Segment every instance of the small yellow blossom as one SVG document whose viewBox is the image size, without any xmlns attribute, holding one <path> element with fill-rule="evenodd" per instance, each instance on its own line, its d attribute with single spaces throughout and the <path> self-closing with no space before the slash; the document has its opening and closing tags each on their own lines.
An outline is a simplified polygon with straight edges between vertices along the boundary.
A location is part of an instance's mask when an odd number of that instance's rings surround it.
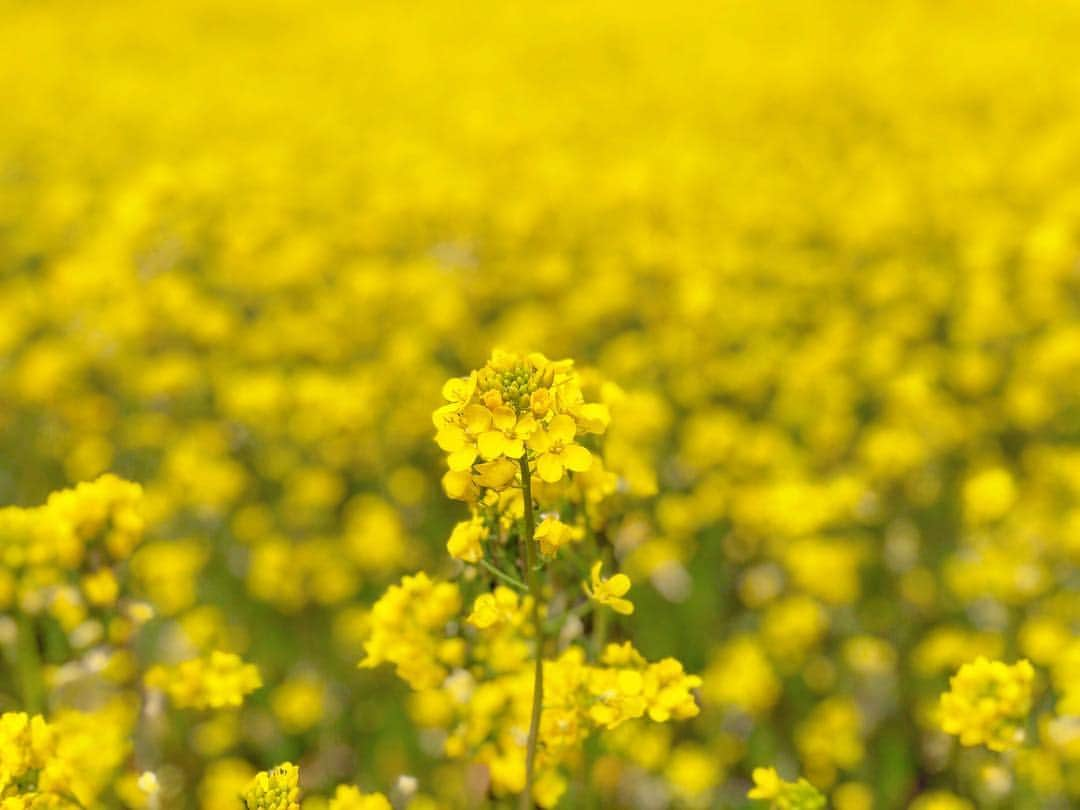
<svg viewBox="0 0 1080 810">
<path fill-rule="evenodd" d="M 544 481 L 550 483 L 558 482 L 563 476 L 565 470 L 580 472 L 587 471 L 592 462 L 592 456 L 586 448 L 573 442 L 577 427 L 572 417 L 566 414 L 560 414 L 553 418 L 547 428 L 537 431 L 529 442 L 529 446 L 536 454 L 536 467 L 540 478 Z"/>
<path fill-rule="evenodd" d="M 477 563 L 483 558 L 484 554 L 482 543 L 486 533 L 483 521 L 478 516 L 469 520 L 458 522 L 455 526 L 447 543 L 447 550 L 452 557 L 471 563 Z"/>
<path fill-rule="evenodd" d="M 535 529 L 534 536 L 540 547 L 541 552 L 548 556 L 556 555 L 560 548 L 576 539 L 577 531 L 574 527 L 564 523 L 554 516 L 548 516 L 544 517 Z"/>
<path fill-rule="evenodd" d="M 510 619 L 518 609 L 519 603 L 518 595 L 508 587 L 498 586 L 493 593 L 482 594 L 475 599 L 472 611 L 466 620 L 479 629 L 488 629 Z"/>
<path fill-rule="evenodd" d="M 583 587 L 587 595 L 596 602 L 610 607 L 617 612 L 624 615 L 632 614 L 634 610 L 633 604 L 630 600 L 623 598 L 630 588 L 631 584 L 629 577 L 622 573 L 618 573 L 608 579 L 603 579 L 601 575 L 602 561 L 598 561 L 593 564 L 590 572 L 591 580 L 591 589 L 589 583 L 584 583 Z"/>
</svg>

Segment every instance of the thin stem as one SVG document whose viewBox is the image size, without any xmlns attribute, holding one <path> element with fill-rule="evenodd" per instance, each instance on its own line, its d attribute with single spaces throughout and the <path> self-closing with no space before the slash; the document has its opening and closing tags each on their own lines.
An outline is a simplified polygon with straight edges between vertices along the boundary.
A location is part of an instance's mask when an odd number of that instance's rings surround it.
<svg viewBox="0 0 1080 810">
<path fill-rule="evenodd" d="M 496 577 L 522 592 L 529 592 L 528 586 L 516 578 L 502 571 L 486 559 L 482 559 L 478 562 L 483 568 Z"/>
<path fill-rule="evenodd" d="M 519 799 L 519 810 L 528 810 L 533 806 L 532 791 L 537 744 L 543 699 L 543 664 L 544 626 L 541 614 L 541 595 L 537 567 L 535 542 L 534 538 L 535 522 L 528 457 L 524 453 L 520 460 L 524 506 L 525 531 L 523 537 L 525 566 L 529 592 L 533 598 L 532 617 L 536 638 L 535 666 L 533 700 L 526 749 L 526 781 L 524 790 Z"/>
<path fill-rule="evenodd" d="M 40 713 L 44 708 L 44 694 L 40 655 L 37 638 L 32 618 L 26 615 L 20 615 L 17 627 L 17 664 L 24 707 L 26 711 L 32 714 Z"/>
</svg>

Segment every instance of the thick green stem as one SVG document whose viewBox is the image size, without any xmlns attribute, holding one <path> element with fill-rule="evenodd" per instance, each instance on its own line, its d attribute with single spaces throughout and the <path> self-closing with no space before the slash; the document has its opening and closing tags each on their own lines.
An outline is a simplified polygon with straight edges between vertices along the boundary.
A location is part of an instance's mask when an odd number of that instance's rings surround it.
<svg viewBox="0 0 1080 810">
<path fill-rule="evenodd" d="M 534 508 L 531 491 L 531 482 L 529 464 L 525 454 L 520 460 L 524 506 L 525 531 L 522 540 L 524 547 L 524 557 L 528 587 L 533 600 L 532 617 L 536 639 L 535 666 L 533 700 L 526 749 L 526 784 L 519 801 L 519 810 L 528 810 L 533 806 L 532 793 L 535 760 L 543 700 L 543 663 L 544 627 L 541 608 L 541 592 L 537 568 L 537 555 L 534 537 L 535 525 Z"/>
<path fill-rule="evenodd" d="M 32 618 L 24 614 L 20 616 L 17 626 L 17 668 L 24 707 L 27 712 L 34 714 L 42 712 L 44 708 L 44 685 L 42 676 L 40 655 L 37 638 Z"/>
</svg>

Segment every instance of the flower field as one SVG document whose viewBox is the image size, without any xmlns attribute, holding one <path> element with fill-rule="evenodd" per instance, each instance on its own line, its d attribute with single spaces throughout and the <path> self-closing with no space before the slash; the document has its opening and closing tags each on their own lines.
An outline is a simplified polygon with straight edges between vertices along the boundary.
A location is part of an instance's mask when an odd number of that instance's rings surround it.
<svg viewBox="0 0 1080 810">
<path fill-rule="evenodd" d="M 510 3 L 254 0 L 0 0 L 0 810 L 420 810 L 495 809 L 1066 810 L 1080 803 L 1080 4 L 958 0 Z"/>
</svg>

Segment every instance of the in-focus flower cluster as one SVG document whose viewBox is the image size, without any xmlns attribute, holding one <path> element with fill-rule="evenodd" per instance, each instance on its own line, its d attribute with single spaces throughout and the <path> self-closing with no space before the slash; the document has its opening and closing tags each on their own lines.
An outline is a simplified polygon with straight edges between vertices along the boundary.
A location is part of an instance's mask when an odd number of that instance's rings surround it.
<svg viewBox="0 0 1080 810">
<path fill-rule="evenodd" d="M 513 484 L 519 473 L 519 461 L 527 455 L 540 480 L 551 484 L 561 481 L 566 471 L 586 472 L 593 462 L 589 450 L 577 442 L 578 436 L 604 433 L 610 418 L 606 405 L 586 402 L 571 360 L 551 361 L 539 353 L 523 354 L 495 351 L 485 366 L 464 378 L 452 378 L 443 386 L 443 396 L 448 402 L 433 413 L 437 445 L 447 453 L 448 472 L 443 476 L 444 491 L 453 498 L 474 502 L 488 491 L 498 492 Z"/>
<path fill-rule="evenodd" d="M 612 492 L 595 487 L 602 478 L 579 481 L 578 476 L 603 467 L 602 455 L 577 443 L 579 436 L 603 434 L 610 420 L 606 405 L 586 402 L 579 377 L 571 360 L 553 362 L 541 355 L 495 352 L 484 368 L 446 383 L 442 392 L 448 403 L 435 411 L 436 439 L 450 466 L 443 483 L 448 495 L 470 501 L 471 518 L 456 525 L 446 546 L 452 557 L 478 567 L 465 568 L 461 583 L 434 583 L 422 572 L 390 588 L 374 606 L 364 667 L 392 661 L 399 675 L 419 692 L 415 705 L 419 722 L 444 734 L 443 752 L 483 767 L 489 792 L 496 797 L 521 793 L 531 786 L 533 800 L 546 808 L 557 803 L 568 787 L 567 775 L 590 734 L 615 731 L 625 723 L 645 717 L 657 723 L 693 718 L 700 712 L 693 692 L 703 683 L 672 657 L 650 663 L 628 642 L 603 644 L 607 618 L 590 618 L 594 661 L 590 663 L 586 644 L 571 634 L 557 640 L 555 655 L 543 641 L 549 626 L 565 631 L 597 608 L 629 616 L 635 607 L 625 597 L 632 584 L 625 573 L 602 577 L 603 557 L 613 551 L 597 537 L 603 519 L 597 509 Z M 560 594 L 559 586 L 575 566 L 560 560 L 560 552 L 573 544 L 600 558 L 589 569 L 589 581 Z M 462 591 L 475 593 L 468 615 L 461 616 Z M 535 745 L 535 774 L 529 771 Z"/>
</svg>

